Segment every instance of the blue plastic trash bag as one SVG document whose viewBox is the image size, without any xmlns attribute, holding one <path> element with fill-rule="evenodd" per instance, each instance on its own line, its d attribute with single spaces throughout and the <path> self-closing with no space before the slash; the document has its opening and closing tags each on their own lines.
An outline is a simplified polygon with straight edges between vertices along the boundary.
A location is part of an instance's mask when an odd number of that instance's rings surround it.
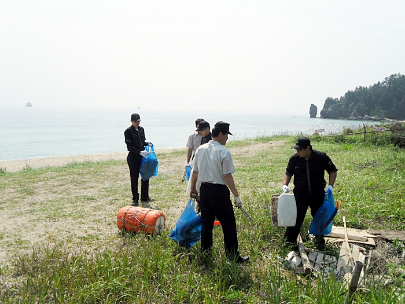
<svg viewBox="0 0 405 304">
<path fill-rule="evenodd" d="M 188 165 L 185 167 L 186 173 L 186 179 L 189 180 L 190 180 L 190 175 L 192 168 L 192 167 Z"/>
<path fill-rule="evenodd" d="M 320 208 L 316 213 L 313 219 L 309 229 L 309 233 L 320 236 L 330 234 L 332 229 L 333 223 L 333 219 L 337 212 L 335 205 L 333 196 L 332 192 L 329 188 L 325 194 L 323 205 Z"/>
<path fill-rule="evenodd" d="M 154 153 L 149 153 L 147 157 L 142 157 L 142 158 L 139 170 L 141 177 L 144 181 L 149 179 L 153 176 L 157 176 L 158 174 L 158 162 L 156 154 L 154 151 L 154 147 L 152 144 L 152 146 L 149 150 L 149 146 L 146 146 L 145 149 L 146 152 L 152 152 Z"/>
<path fill-rule="evenodd" d="M 186 207 L 177 222 L 175 227 L 172 231 L 169 237 L 181 246 L 184 247 L 189 248 L 201 239 L 201 219 L 199 215 L 195 211 L 195 199 L 190 199 Z"/>
</svg>

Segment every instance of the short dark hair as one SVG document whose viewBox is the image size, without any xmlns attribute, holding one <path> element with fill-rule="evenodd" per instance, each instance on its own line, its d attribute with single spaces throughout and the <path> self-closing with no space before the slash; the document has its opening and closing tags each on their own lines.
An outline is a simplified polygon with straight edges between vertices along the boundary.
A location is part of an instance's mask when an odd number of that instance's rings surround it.
<svg viewBox="0 0 405 304">
<path fill-rule="evenodd" d="M 204 121 L 204 119 L 203 118 L 199 118 L 195 120 L 195 125 L 198 126 L 200 122 Z"/>
<path fill-rule="evenodd" d="M 212 137 L 217 137 L 219 134 L 220 133 L 232 135 L 232 134 L 229 130 L 229 128 L 230 124 L 222 121 L 218 121 L 214 126 L 214 127 L 212 130 Z"/>
</svg>

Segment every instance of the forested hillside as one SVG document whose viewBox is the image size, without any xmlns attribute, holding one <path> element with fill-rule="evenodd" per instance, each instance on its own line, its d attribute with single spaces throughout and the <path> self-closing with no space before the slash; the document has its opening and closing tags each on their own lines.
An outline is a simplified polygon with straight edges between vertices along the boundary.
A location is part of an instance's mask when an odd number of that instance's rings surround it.
<svg viewBox="0 0 405 304">
<path fill-rule="evenodd" d="M 325 101 L 323 108 L 320 113 L 321 118 L 340 119 L 355 118 L 380 120 L 385 118 L 401 120 L 405 120 L 405 75 L 397 74 L 393 74 L 382 81 L 368 87 L 358 87 L 353 91 L 346 92 L 340 99 L 328 97 Z"/>
</svg>

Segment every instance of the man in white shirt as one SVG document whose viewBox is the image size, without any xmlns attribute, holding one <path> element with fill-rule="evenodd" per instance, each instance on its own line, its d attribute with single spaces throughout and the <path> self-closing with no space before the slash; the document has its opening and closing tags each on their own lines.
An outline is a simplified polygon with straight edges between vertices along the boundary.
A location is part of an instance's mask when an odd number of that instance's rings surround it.
<svg viewBox="0 0 405 304">
<path fill-rule="evenodd" d="M 238 243 L 235 216 L 230 198 L 230 190 L 234 196 L 234 203 L 237 208 L 242 207 L 242 201 L 236 188 L 232 174 L 235 170 L 232 158 L 229 150 L 224 147 L 228 138 L 228 134 L 232 135 L 229 131 L 229 124 L 222 121 L 217 122 L 212 130 L 212 140 L 207 143 L 202 145 L 197 149 L 194 160 L 193 173 L 191 179 L 191 191 L 190 196 L 193 198 L 198 198 L 196 187 L 197 178 L 201 181 L 200 195 L 199 197 L 201 212 L 202 227 L 201 236 L 201 251 L 205 254 L 210 255 L 213 242 L 213 238 L 212 233 L 215 217 L 220 221 L 223 230 L 226 255 L 230 260 L 234 260 L 238 263 L 243 263 L 248 261 L 249 257 L 241 257 L 238 250 Z"/>
</svg>

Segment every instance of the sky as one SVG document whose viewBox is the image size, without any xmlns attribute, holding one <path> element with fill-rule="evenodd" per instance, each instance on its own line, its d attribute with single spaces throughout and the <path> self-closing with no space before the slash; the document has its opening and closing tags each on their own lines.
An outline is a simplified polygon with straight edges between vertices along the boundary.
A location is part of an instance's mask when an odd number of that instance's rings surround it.
<svg viewBox="0 0 405 304">
<path fill-rule="evenodd" d="M 0 0 L 0 107 L 24 107 L 27 101 L 39 108 L 85 108 L 169 110 L 182 111 L 199 108 L 206 110 L 254 113 L 308 115 L 311 103 L 318 107 L 318 116 L 327 97 L 337 98 L 359 86 L 370 86 L 393 74 L 405 74 L 405 0 L 262 0 L 258 1 L 198 0 L 179 1 L 127 0 L 118 1 L 92 0 Z"/>
</svg>

